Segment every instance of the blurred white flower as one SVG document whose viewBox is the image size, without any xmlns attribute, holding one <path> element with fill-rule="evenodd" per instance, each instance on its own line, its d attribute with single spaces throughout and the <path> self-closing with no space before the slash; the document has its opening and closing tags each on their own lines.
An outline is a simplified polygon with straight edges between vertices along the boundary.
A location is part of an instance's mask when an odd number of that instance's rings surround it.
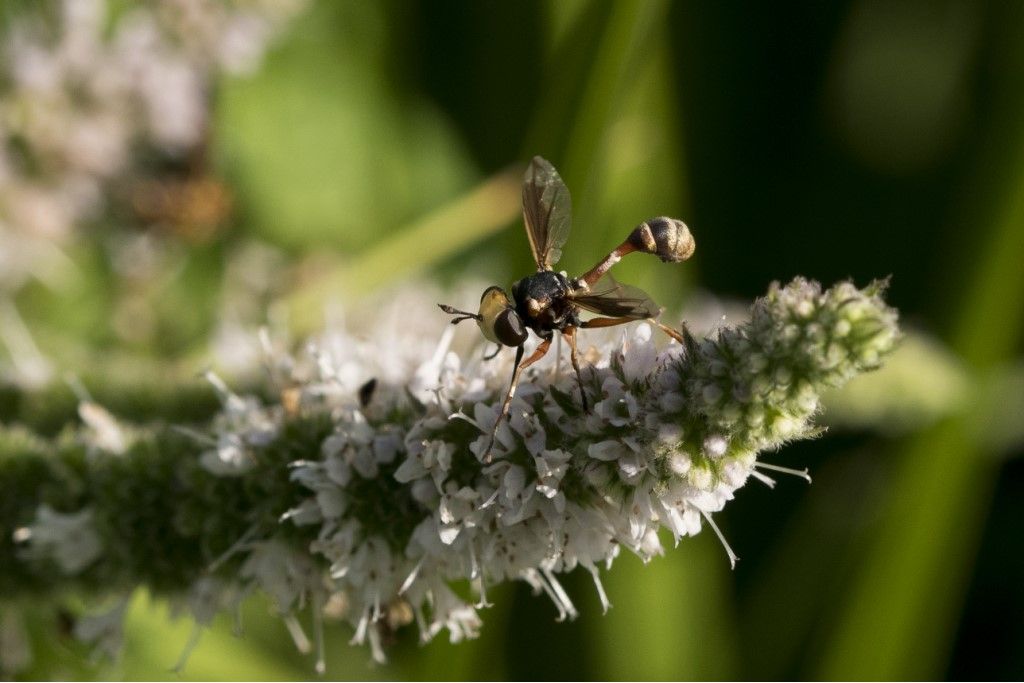
<svg viewBox="0 0 1024 683">
<path fill-rule="evenodd" d="M 220 75 L 250 72 L 257 67 L 269 43 L 305 3 L 300 0 L 159 0 L 131 5 L 117 14 L 110 13 L 108 0 L 62 0 L 53 14 L 33 7 L 14 17 L 0 40 L 0 79 L 7 85 L 0 99 L 0 255 L 7 251 L 7 243 L 18 242 L 18 254 L 9 259 L 16 268 L 0 268 L 0 288 L 15 289 L 29 276 L 49 280 L 41 272 L 54 265 L 41 259 L 48 251 L 42 244 L 62 245 L 115 201 L 123 201 L 132 177 L 151 172 L 145 167 L 152 152 L 179 160 L 205 144 L 211 116 L 211 94 Z"/>
<path fill-rule="evenodd" d="M 108 657 L 112 659 L 118 655 L 122 647 L 124 616 L 130 601 L 130 597 L 125 597 L 118 600 L 110 607 L 104 610 L 94 611 L 75 620 L 74 631 L 75 637 L 82 641 L 91 645 Z"/>
<path fill-rule="evenodd" d="M 54 560 L 65 574 L 72 575 L 78 573 L 86 568 L 99 558 L 103 549 L 101 538 L 93 523 L 93 510 L 84 509 L 74 513 L 59 513 L 47 505 L 41 505 L 37 511 L 34 522 L 28 527 L 14 531 L 16 540 L 28 543 L 27 553 L 35 557 L 45 557 Z"/>
</svg>

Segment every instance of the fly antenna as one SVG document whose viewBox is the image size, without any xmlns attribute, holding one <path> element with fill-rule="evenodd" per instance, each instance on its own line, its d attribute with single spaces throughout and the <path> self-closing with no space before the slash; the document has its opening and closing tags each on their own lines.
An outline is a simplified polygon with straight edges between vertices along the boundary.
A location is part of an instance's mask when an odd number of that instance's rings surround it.
<svg viewBox="0 0 1024 683">
<path fill-rule="evenodd" d="M 447 314 L 457 316 L 451 320 L 451 324 L 457 324 L 465 320 L 472 319 L 478 321 L 478 322 L 482 320 L 482 316 L 478 314 L 468 312 L 456 309 L 451 306 L 443 304 L 438 304 L 439 308 Z"/>
</svg>

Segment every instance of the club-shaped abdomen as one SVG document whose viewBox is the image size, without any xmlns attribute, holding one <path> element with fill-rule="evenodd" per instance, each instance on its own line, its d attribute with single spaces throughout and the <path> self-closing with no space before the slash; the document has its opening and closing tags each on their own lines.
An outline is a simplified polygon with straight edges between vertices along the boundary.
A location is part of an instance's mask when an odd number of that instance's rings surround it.
<svg viewBox="0 0 1024 683">
<path fill-rule="evenodd" d="M 657 217 L 648 220 L 637 226 L 630 235 L 626 241 L 638 251 L 657 255 L 663 262 L 678 262 L 688 259 L 695 251 L 695 242 L 687 226 L 682 221 L 668 217 Z"/>
</svg>

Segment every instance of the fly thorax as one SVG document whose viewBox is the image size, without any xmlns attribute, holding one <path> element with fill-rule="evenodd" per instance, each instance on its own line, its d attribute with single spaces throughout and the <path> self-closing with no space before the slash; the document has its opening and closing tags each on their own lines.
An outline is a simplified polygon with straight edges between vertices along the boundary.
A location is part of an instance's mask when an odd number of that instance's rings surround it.
<svg viewBox="0 0 1024 683">
<path fill-rule="evenodd" d="M 540 331 L 555 329 L 564 321 L 572 306 L 567 296 L 571 289 L 569 281 L 565 275 L 551 271 L 541 271 L 520 280 L 513 285 L 513 296 L 516 308 L 525 323 L 534 329 Z"/>
</svg>

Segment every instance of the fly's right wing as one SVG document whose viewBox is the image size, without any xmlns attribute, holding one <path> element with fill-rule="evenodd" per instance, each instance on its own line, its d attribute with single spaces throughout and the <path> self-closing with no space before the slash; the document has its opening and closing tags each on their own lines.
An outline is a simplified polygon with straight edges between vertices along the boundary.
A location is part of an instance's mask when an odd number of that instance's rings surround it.
<svg viewBox="0 0 1024 683">
<path fill-rule="evenodd" d="M 570 295 L 571 300 L 580 307 L 591 312 L 610 317 L 640 320 L 657 317 L 662 310 L 646 292 L 637 287 L 621 284 L 609 276 L 605 276 L 592 291 L 577 295 Z"/>
<path fill-rule="evenodd" d="M 561 249 L 570 234 L 572 209 L 570 193 L 556 170 L 548 161 L 536 155 L 531 162 L 525 174 L 522 195 L 524 222 L 534 259 L 539 270 L 549 270 L 561 257 Z"/>
</svg>

